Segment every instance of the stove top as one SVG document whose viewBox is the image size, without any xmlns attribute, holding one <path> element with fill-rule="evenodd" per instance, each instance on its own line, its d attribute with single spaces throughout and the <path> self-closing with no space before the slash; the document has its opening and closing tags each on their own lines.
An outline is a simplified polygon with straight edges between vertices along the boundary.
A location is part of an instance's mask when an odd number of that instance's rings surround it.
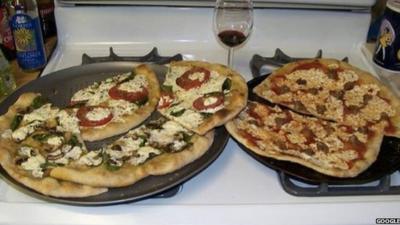
<svg viewBox="0 0 400 225">
<path fill-rule="evenodd" d="M 44 203 L 23 195 L 0 181 L 0 208 L 8 217 L 3 219 L 0 213 L 0 222 L 15 223 L 34 223 L 41 224 L 50 221 L 58 221 L 61 217 L 65 224 L 82 224 L 83 218 L 93 224 L 106 224 L 130 221 L 135 224 L 181 224 L 263 224 L 267 222 L 273 224 L 370 224 L 380 217 L 397 217 L 400 206 L 400 195 L 390 195 L 321 197 L 298 197 L 287 193 L 282 187 L 277 173 L 257 162 L 241 149 L 234 141 L 230 140 L 219 158 L 203 172 L 184 184 L 179 194 L 171 198 L 150 199 L 132 204 L 100 208 L 78 208 Z M 227 49 L 219 45 L 212 29 L 212 8 L 125 6 L 100 7 L 90 6 L 67 7 L 57 5 L 55 10 L 59 37 L 58 45 L 48 64 L 44 70 L 43 75 L 68 67 L 79 65 L 83 53 L 93 56 L 108 57 L 110 45 L 116 55 L 126 56 L 146 54 L 156 47 L 161 55 L 174 55 L 180 52 L 185 60 L 206 60 L 212 62 L 226 64 L 227 58 Z M 279 48 L 292 57 L 314 57 L 316 52 L 322 48 L 325 57 L 342 58 L 347 57 L 352 64 L 366 70 L 374 72 L 369 59 L 365 57 L 362 51 L 369 24 L 370 13 L 366 12 L 354 12 L 342 10 L 270 9 L 255 9 L 255 18 L 253 31 L 247 43 L 239 49 L 235 49 L 233 67 L 248 80 L 253 78 L 249 64 L 254 54 L 266 57 L 273 56 L 275 49 Z M 400 174 L 396 173 L 390 176 L 392 185 L 400 185 Z M 29 215 L 23 217 L 19 216 L 22 209 Z M 45 210 L 46 218 L 39 217 Z"/>
</svg>

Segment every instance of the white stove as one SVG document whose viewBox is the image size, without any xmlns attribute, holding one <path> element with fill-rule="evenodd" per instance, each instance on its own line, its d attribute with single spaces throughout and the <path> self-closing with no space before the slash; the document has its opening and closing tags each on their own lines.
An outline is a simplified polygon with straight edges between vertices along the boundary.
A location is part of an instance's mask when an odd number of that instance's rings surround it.
<svg viewBox="0 0 400 225">
<path fill-rule="evenodd" d="M 331 197 L 296 197 L 288 194 L 281 187 L 276 172 L 257 162 L 241 149 L 234 141 L 230 140 L 220 157 L 208 168 L 183 185 L 182 189 L 175 197 L 160 199 L 150 199 L 134 203 L 102 207 L 78 207 L 45 202 L 25 195 L 0 180 L 0 224 L 181 224 L 375 224 L 376 218 L 389 217 L 400 217 L 400 195 L 353 196 Z M 154 47 L 158 48 L 160 55 L 174 55 L 181 52 L 185 59 L 205 60 L 225 64 L 227 60 L 227 50 L 219 45 L 212 30 L 213 9 L 209 7 L 136 6 L 134 1 L 124 5 L 102 6 L 81 5 L 73 6 L 66 1 L 56 3 L 56 16 L 58 32 L 58 45 L 43 73 L 45 75 L 58 70 L 81 64 L 82 54 L 86 53 L 91 56 L 105 56 L 109 54 L 109 46 L 119 55 L 144 55 Z M 249 62 L 253 55 L 272 56 L 276 48 L 280 48 L 291 56 L 306 57 L 313 57 L 318 49 L 323 49 L 325 57 L 342 58 L 348 56 L 351 63 L 364 69 L 374 72 L 364 44 L 370 20 L 369 8 L 374 1 L 353 0 L 349 1 L 311 1 L 275 1 L 274 3 L 262 2 L 258 4 L 263 7 L 255 9 L 254 28 L 249 40 L 242 48 L 236 50 L 234 56 L 234 67 L 248 80 L 252 79 Z M 397 172 L 391 176 L 393 185 L 400 185 L 400 173 Z M 327 10 L 335 4 L 340 10 Z M 294 4 L 303 8 L 295 10 Z M 144 0 L 137 4 L 146 4 Z"/>
</svg>

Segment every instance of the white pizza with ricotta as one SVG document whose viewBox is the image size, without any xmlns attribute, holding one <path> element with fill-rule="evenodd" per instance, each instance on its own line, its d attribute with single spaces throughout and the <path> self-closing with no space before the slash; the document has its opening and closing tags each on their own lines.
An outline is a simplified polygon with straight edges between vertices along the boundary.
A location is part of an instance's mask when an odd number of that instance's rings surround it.
<svg viewBox="0 0 400 225">
<path fill-rule="evenodd" d="M 199 134 L 203 134 L 216 126 L 223 124 L 234 116 L 244 107 L 247 100 L 247 86 L 242 77 L 238 74 L 222 65 L 193 61 L 185 61 L 181 62 L 175 62 L 171 64 L 165 80 L 161 88 L 161 95 L 157 110 L 167 117 L 181 124 L 185 127 Z"/>
<path fill-rule="evenodd" d="M 159 96 L 159 88 L 158 81 L 153 71 L 147 65 L 140 65 L 132 72 L 123 73 L 106 79 L 100 82 L 96 82 L 89 86 L 76 92 L 71 98 L 70 105 L 74 110 L 78 118 L 84 140 L 93 141 L 116 135 L 127 131 L 131 128 L 139 124 L 149 116 L 156 106 Z"/>
</svg>

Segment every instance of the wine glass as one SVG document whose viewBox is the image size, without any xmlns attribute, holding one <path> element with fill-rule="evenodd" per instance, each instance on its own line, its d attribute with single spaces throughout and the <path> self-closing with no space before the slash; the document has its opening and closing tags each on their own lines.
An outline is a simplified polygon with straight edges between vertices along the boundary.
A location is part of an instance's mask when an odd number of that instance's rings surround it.
<svg viewBox="0 0 400 225">
<path fill-rule="evenodd" d="M 253 24 L 253 5 L 252 0 L 217 0 L 214 11 L 214 31 L 215 33 L 223 44 L 228 47 L 228 66 L 232 68 L 233 58 L 233 52 L 234 48 L 240 45 L 245 42 L 247 38 L 250 34 L 252 30 Z"/>
</svg>

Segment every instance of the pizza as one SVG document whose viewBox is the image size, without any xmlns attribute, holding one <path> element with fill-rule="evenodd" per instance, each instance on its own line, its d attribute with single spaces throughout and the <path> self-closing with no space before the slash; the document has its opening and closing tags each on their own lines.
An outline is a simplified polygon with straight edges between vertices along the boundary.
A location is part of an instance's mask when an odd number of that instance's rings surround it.
<svg viewBox="0 0 400 225">
<path fill-rule="evenodd" d="M 30 188 L 40 193 L 57 197 L 83 197 L 95 195 L 106 192 L 108 188 L 93 187 L 75 183 L 57 180 L 50 176 L 50 171 L 56 167 L 68 165 L 69 163 L 78 159 L 87 152 L 87 150 L 80 136 L 77 119 L 66 111 L 58 109 L 45 101 L 39 94 L 31 93 L 26 93 L 21 95 L 14 105 L 9 108 L 8 112 L 0 117 L 0 164 L 4 169 L 12 178 Z"/>
<path fill-rule="evenodd" d="M 173 121 L 161 116 L 159 118 L 150 120 L 139 127 L 131 130 L 117 140 L 98 150 L 87 153 L 76 162 L 67 166 L 54 168 L 50 173 L 51 176 L 59 179 L 92 186 L 101 187 L 120 187 L 130 185 L 150 175 L 163 175 L 177 170 L 199 158 L 208 150 L 213 141 L 214 131 L 209 132 L 203 136 L 198 135 Z"/>
<path fill-rule="evenodd" d="M 311 59 L 290 63 L 275 71 L 260 84 L 254 88 L 254 93 L 270 101 L 287 107 L 298 112 L 337 122 L 348 126 L 363 127 L 379 123 L 385 123 L 384 135 L 400 137 L 400 104 L 398 99 L 387 87 L 383 85 L 369 73 L 354 67 L 347 63 L 332 59 Z"/>
<path fill-rule="evenodd" d="M 139 127 L 130 131 L 116 140 L 101 148 L 88 150 L 81 136 L 79 125 L 79 120 L 74 112 L 68 109 L 60 109 L 43 100 L 40 94 L 26 93 L 21 95 L 14 105 L 10 107 L 9 111 L 0 117 L 0 163 L 10 176 L 22 184 L 40 193 L 57 197 L 85 197 L 100 194 L 106 192 L 108 187 L 121 187 L 130 185 L 150 175 L 161 175 L 173 172 L 201 157 L 209 148 L 213 142 L 214 131 L 209 132 L 203 136 L 198 135 L 175 122 L 160 115 L 153 119 L 149 120 Z"/>
<path fill-rule="evenodd" d="M 287 109 L 284 109 L 278 106 L 269 106 L 256 102 L 249 101 L 247 107 L 234 119 L 225 125 L 229 133 L 239 142 L 258 155 L 297 163 L 327 175 L 337 177 L 353 177 L 364 171 L 376 160 L 383 137 L 383 132 L 385 124 L 379 123 L 362 127 L 355 127 L 336 123 L 317 118 L 299 114 Z"/>
<path fill-rule="evenodd" d="M 70 107 L 78 117 L 81 133 L 83 139 L 89 141 L 95 141 L 123 133 L 143 122 L 154 110 L 158 102 L 160 93 L 159 88 L 159 84 L 156 76 L 149 66 L 143 64 L 134 68 L 134 71 L 117 75 L 79 90 L 71 96 Z"/>
<path fill-rule="evenodd" d="M 181 61 L 171 63 L 164 82 L 161 86 L 161 94 L 157 109 L 161 114 L 170 119 L 177 122 L 186 128 L 195 132 L 198 134 L 203 135 L 213 128 L 224 124 L 235 116 L 245 107 L 247 100 L 247 86 L 241 75 L 223 65 L 197 61 Z"/>
</svg>

